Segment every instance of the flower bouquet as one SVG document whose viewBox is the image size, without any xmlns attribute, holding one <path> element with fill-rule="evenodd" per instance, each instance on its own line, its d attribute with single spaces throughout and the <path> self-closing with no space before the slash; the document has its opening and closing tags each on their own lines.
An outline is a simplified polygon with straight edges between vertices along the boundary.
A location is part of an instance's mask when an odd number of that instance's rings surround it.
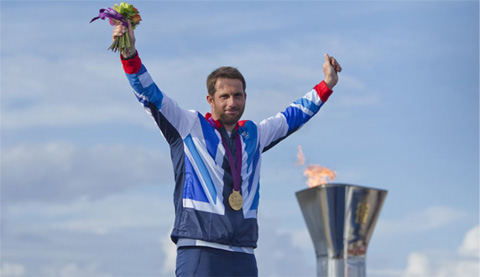
<svg viewBox="0 0 480 277">
<path fill-rule="evenodd" d="M 128 27 L 128 21 L 130 21 L 132 28 L 135 29 L 137 25 L 139 25 L 141 20 L 142 20 L 137 9 L 133 5 L 123 2 L 122 1 L 119 5 L 115 4 L 111 7 L 102 9 L 99 10 L 99 15 L 91 20 L 90 23 L 98 19 L 104 20 L 108 18 L 111 25 L 113 26 L 121 22 L 123 26 Z M 132 44 L 129 36 L 127 31 L 121 36 L 116 38 L 108 49 L 114 52 L 120 51 L 122 53 L 128 53 L 132 47 Z"/>
</svg>

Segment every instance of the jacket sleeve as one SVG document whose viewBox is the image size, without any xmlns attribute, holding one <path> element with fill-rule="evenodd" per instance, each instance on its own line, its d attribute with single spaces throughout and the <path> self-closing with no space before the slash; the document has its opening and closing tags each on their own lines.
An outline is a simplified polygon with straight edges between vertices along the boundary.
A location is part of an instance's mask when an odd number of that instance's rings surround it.
<svg viewBox="0 0 480 277">
<path fill-rule="evenodd" d="M 300 128 L 317 113 L 325 102 L 326 102 L 333 91 L 322 81 L 302 97 L 291 104 L 282 112 L 279 113 L 262 121 L 258 124 L 259 132 L 259 138 L 263 153 Z"/>
<path fill-rule="evenodd" d="M 142 63 L 137 53 L 132 59 L 125 60 L 121 57 L 122 64 L 128 80 L 138 100 L 144 107 L 149 115 L 153 117 L 168 142 L 172 143 L 174 139 L 179 137 L 183 139 L 187 136 L 196 120 L 198 120 L 197 112 L 185 110 L 179 107 L 176 102 L 161 91 L 157 86 L 151 77 L 146 68 Z"/>
</svg>

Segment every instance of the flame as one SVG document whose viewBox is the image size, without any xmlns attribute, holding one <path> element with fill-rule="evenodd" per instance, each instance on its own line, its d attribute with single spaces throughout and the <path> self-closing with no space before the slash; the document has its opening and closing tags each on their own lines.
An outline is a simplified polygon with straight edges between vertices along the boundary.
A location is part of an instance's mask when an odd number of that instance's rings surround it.
<svg viewBox="0 0 480 277">
<path fill-rule="evenodd" d="M 297 160 L 298 161 L 294 164 L 298 166 L 299 165 L 305 165 L 305 157 L 303 153 L 303 151 L 301 145 L 298 145 Z"/>
<path fill-rule="evenodd" d="M 310 188 L 321 185 L 326 185 L 327 183 L 332 181 L 336 176 L 336 172 L 322 166 L 314 164 L 307 167 L 308 168 L 304 170 L 304 175 L 308 177 L 307 184 Z"/>
<path fill-rule="evenodd" d="M 314 164 L 307 167 L 304 171 L 304 175 L 308 177 L 307 184 L 310 188 L 321 185 L 325 185 L 333 180 L 336 176 L 336 172 L 329 169 L 325 167 L 318 165 Z M 305 165 L 305 157 L 301 146 L 298 144 L 297 161 L 294 165 Z"/>
</svg>

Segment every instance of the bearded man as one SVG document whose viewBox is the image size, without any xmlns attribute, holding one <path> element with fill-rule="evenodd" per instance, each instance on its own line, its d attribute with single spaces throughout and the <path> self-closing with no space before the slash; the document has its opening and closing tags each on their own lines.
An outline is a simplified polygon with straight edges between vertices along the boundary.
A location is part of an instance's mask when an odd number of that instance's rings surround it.
<svg viewBox="0 0 480 277">
<path fill-rule="evenodd" d="M 121 54 L 121 60 L 128 79 L 138 99 L 155 120 L 170 147 L 175 179 L 174 201 L 175 209 L 175 220 L 171 238 L 177 246 L 176 276 L 259 276 L 254 251 L 257 246 L 258 235 L 257 212 L 259 201 L 261 154 L 297 130 L 316 114 L 329 97 L 338 80 L 337 73 L 342 70 L 336 59 L 325 54 L 323 67 L 325 78 L 302 97 L 291 104 L 283 111 L 258 123 L 248 120 L 240 120 L 244 110 L 247 96 L 245 79 L 235 67 L 221 67 L 212 72 L 207 79 L 208 94 L 206 98 L 211 108 L 211 112 L 204 115 L 196 111 L 185 110 L 158 88 L 140 59 L 134 45 L 131 51 Z M 125 27 L 120 24 L 114 27 L 113 40 L 128 31 L 133 46 L 136 38 L 131 26 Z"/>
</svg>

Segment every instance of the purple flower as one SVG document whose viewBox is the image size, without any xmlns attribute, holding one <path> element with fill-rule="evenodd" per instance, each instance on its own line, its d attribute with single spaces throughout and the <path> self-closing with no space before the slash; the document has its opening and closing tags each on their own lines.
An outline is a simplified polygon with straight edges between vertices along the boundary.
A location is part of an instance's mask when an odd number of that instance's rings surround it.
<svg viewBox="0 0 480 277">
<path fill-rule="evenodd" d="M 126 21 L 123 17 L 122 15 L 112 8 L 107 8 L 105 9 L 100 9 L 99 12 L 99 16 L 96 17 L 91 20 L 90 23 L 98 19 L 102 19 L 103 20 L 107 18 L 109 18 L 110 24 L 113 25 L 114 25 L 114 20 L 117 20 L 123 22 L 123 26 L 127 26 L 127 22 Z"/>
</svg>

